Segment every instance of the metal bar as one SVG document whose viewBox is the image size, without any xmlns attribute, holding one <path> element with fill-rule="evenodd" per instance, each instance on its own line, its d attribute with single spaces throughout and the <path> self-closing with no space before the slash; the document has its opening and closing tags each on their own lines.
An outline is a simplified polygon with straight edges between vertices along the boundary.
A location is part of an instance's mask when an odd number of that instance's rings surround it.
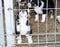
<svg viewBox="0 0 60 47">
<path fill-rule="evenodd" d="M 5 43 L 4 34 L 4 26 L 3 19 L 3 15 L 2 4 L 2 0 L 0 0 L 0 47 L 5 47 Z"/>
<path fill-rule="evenodd" d="M 4 11 L 5 11 L 5 19 L 6 21 L 5 22 L 6 23 L 6 37 L 7 37 L 7 47 L 12 47 L 14 43 L 15 44 L 16 42 L 15 42 L 15 36 L 14 35 L 9 35 L 9 34 L 12 34 L 15 33 L 15 24 L 14 25 L 13 0 L 4 0 L 4 7 L 5 8 Z M 15 46 L 15 45 L 14 46 Z"/>
<path fill-rule="evenodd" d="M 32 44 L 40 44 L 38 45 L 46 44 L 44 45 L 48 44 L 52 44 L 51 45 L 55 44 L 59 44 L 60 42 L 55 42 L 57 43 L 53 42 L 49 42 L 45 43 L 47 42 L 43 42 L 41 43 L 30 43 Z M 17 43 L 13 45 L 20 45 L 25 44 L 29 44 L 29 43 L 25 43 L 17 44 Z"/>
<path fill-rule="evenodd" d="M 39 34 L 30 34 L 33 36 L 44 35 L 46 35 L 46 33 L 42 33 L 44 34 L 41 33 Z M 55 33 L 51 33 L 47 33 L 47 35 L 54 35 Z M 4 34 L 5 36 L 8 35 L 13 35 L 18 36 L 15 34 Z M 56 35 L 60 35 L 60 33 L 56 33 L 56 34 Z"/>
</svg>

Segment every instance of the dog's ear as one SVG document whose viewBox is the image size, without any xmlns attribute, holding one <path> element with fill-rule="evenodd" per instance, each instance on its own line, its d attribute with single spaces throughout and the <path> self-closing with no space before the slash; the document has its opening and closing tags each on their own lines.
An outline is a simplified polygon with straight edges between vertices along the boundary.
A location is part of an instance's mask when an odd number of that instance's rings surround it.
<svg viewBox="0 0 60 47">
<path fill-rule="evenodd" d="M 21 11 L 22 10 L 18 11 L 21 12 Z"/>
</svg>

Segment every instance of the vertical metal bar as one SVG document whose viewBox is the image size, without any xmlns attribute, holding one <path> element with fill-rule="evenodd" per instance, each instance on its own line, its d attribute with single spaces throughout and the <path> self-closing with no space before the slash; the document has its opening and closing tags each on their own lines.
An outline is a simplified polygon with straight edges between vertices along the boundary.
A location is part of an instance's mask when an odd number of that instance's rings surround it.
<svg viewBox="0 0 60 47">
<path fill-rule="evenodd" d="M 46 20 L 46 47 L 48 47 L 47 42 L 48 44 L 48 8 L 49 10 L 48 5 L 48 0 L 47 1 L 46 6 L 47 4 L 46 9 L 46 15 L 47 13 Z"/>
<path fill-rule="evenodd" d="M 40 47 L 39 44 L 39 13 L 38 15 L 38 20 L 37 24 L 38 36 L 38 47 Z M 38 2 L 38 7 L 39 5 L 39 0 L 37 0 Z"/>
<path fill-rule="evenodd" d="M 29 15 L 30 16 L 29 12 L 30 14 L 30 11 L 29 6 L 26 10 L 28 11 L 28 15 L 29 19 L 28 17 L 28 20 L 30 23 L 29 17 L 30 19 Z M 28 44 L 29 47 L 32 47 L 30 46 L 32 45 Z M 29 4 L 29 0 L 25 0 L 28 1 Z M 30 4 L 31 2 L 31 0 L 30 0 Z M 31 34 L 31 36 L 32 36 L 32 35 Z M 33 40 L 32 39 L 32 41 L 33 41 Z M 32 42 L 32 44 L 33 44 L 33 43 Z"/>
<path fill-rule="evenodd" d="M 3 10 L 2 5 L 2 0 L 0 0 L 0 47 L 5 47 L 5 43 L 4 34 L 4 28 L 3 17 L 3 12 L 2 8 Z"/>
<path fill-rule="evenodd" d="M 56 1 L 56 5 L 55 14 L 55 18 L 54 16 L 55 20 L 54 18 L 55 24 L 54 23 L 55 27 L 53 28 L 55 28 L 54 32 L 55 30 L 55 45 L 56 43 L 56 21 L 57 9 L 57 0 Z M 56 47 L 56 45 L 53 46 Z"/>
<path fill-rule="evenodd" d="M 28 18 L 30 14 L 29 13 L 30 13 L 29 10 L 30 12 L 29 8 L 29 7 L 26 9 L 28 13 L 28 14 Z M 28 47 L 30 47 L 30 44 L 28 44 Z M 29 17 L 28 20 L 30 23 Z M 28 1 L 29 3 L 29 0 L 25 0 Z M 30 1 L 31 3 L 31 0 Z M 31 36 L 32 36 L 32 35 L 31 34 Z"/>
<path fill-rule="evenodd" d="M 7 47 L 13 47 L 13 45 L 16 46 L 13 44 L 17 43 L 15 41 L 15 36 L 12 34 L 15 33 L 15 28 L 14 19 L 13 6 L 13 0 L 4 0 L 4 6 L 5 10 L 4 8 L 5 14 L 5 18 L 6 22 L 5 20 L 6 26 L 6 30 L 7 42 Z"/>
</svg>

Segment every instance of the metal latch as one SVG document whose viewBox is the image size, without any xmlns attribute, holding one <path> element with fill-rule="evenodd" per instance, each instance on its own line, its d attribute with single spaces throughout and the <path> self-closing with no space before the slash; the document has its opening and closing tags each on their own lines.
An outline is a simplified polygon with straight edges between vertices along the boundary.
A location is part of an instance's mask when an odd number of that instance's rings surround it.
<svg viewBox="0 0 60 47">
<path fill-rule="evenodd" d="M 8 8 L 8 11 L 12 10 L 12 8 Z"/>
</svg>

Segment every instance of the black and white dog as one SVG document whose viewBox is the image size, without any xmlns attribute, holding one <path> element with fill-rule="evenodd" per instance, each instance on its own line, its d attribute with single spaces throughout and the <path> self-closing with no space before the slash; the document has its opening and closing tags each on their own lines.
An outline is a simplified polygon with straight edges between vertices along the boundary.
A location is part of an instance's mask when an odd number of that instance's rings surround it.
<svg viewBox="0 0 60 47">
<path fill-rule="evenodd" d="M 45 22 L 45 19 L 47 15 L 47 12 L 53 12 L 53 14 L 55 10 L 52 8 L 56 8 L 55 7 L 53 0 L 29 0 L 28 5 L 28 7 L 32 8 L 31 7 L 33 6 L 35 13 L 35 21 L 38 21 L 38 14 L 42 14 L 42 18 L 41 22 Z M 51 19 L 53 17 L 51 14 Z M 47 8 L 47 9 L 46 10 L 46 8 Z"/>
<path fill-rule="evenodd" d="M 32 32 L 29 22 L 29 16 L 27 11 L 25 10 L 20 10 L 19 15 L 18 14 L 16 23 L 17 31 L 18 32 L 20 32 L 19 36 L 17 36 L 18 41 L 17 42 L 18 44 L 22 43 L 21 35 L 26 35 L 27 39 L 28 39 L 28 43 L 32 43 L 32 35 L 31 37 Z"/>
</svg>

